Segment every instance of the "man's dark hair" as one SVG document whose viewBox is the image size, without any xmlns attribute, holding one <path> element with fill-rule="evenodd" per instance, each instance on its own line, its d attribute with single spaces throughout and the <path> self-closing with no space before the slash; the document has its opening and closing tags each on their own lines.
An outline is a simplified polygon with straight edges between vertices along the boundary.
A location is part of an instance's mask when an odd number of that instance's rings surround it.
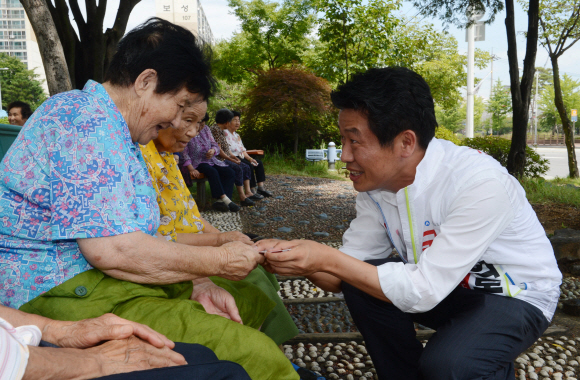
<svg viewBox="0 0 580 380">
<path fill-rule="evenodd" d="M 235 118 L 236 117 L 240 117 L 241 119 L 241 113 L 239 111 L 233 110 L 232 112 Z"/>
<path fill-rule="evenodd" d="M 225 124 L 231 121 L 234 117 L 234 116 L 233 112 L 228 109 L 223 108 L 217 111 L 215 118 L 215 122 L 218 124 Z"/>
<path fill-rule="evenodd" d="M 30 105 L 27 103 L 20 101 L 14 101 L 10 103 L 9 103 L 7 108 L 8 112 L 13 108 L 20 108 L 21 116 L 22 114 L 22 119 L 26 120 L 27 119 L 32 115 L 32 111 Z"/>
<path fill-rule="evenodd" d="M 151 18 L 144 23 L 138 26 L 125 35 L 118 44 L 117 51 L 113 57 L 104 77 L 105 82 L 109 82 L 114 85 L 126 87 L 132 85 L 140 74 L 147 69 L 152 69 L 157 72 L 158 80 L 155 92 L 159 94 L 176 93 L 185 87 L 190 93 L 198 93 L 207 101 L 215 87 L 215 80 L 211 74 L 210 62 L 211 58 L 211 51 L 207 44 L 203 47 L 203 51 L 195 36 L 187 29 L 158 18 Z"/>
<path fill-rule="evenodd" d="M 209 122 L 210 116 L 209 118 L 209 113 L 206 112 L 205 116 L 204 117 L 201 121 L 201 122 L 206 123 L 207 123 L 208 120 Z"/>
<path fill-rule="evenodd" d="M 400 67 L 388 67 L 371 69 L 363 73 L 353 75 L 351 80 L 339 86 L 331 95 L 332 102 L 339 109 L 350 109 L 359 111 L 367 117 L 370 130 L 376 135 L 381 146 L 390 146 L 397 135 L 406 130 L 413 130 L 417 136 L 419 145 L 425 150 L 434 136 L 437 125 L 434 109 L 434 102 L 428 85 L 420 75 L 406 68 Z"/>
</svg>

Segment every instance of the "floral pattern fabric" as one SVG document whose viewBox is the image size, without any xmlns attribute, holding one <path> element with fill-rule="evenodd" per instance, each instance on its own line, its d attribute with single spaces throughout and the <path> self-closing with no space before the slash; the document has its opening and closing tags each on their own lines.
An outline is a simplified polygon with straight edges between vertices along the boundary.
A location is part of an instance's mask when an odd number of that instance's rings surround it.
<svg viewBox="0 0 580 380">
<path fill-rule="evenodd" d="M 139 149 L 132 141 L 127 124 L 104 88 L 94 81 L 88 81 L 82 91 L 76 90 L 55 95 L 42 104 L 29 119 L 0 164 L 0 303 L 16 308 L 80 273 L 93 268 L 80 252 L 76 239 L 110 236 L 140 231 L 153 235 L 158 227 L 159 215 L 155 191 Z"/>
<path fill-rule="evenodd" d="M 182 158 L 180 166 L 185 167 L 192 165 L 195 169 L 202 163 L 206 163 L 212 166 L 216 165 L 224 167 L 227 165 L 216 158 L 220 152 L 220 147 L 214 139 L 209 127 L 206 125 L 197 136 L 190 140 L 183 152 L 181 153 Z M 214 156 L 208 159 L 205 155 L 211 148 L 215 150 Z"/>
<path fill-rule="evenodd" d="M 226 140 L 233 155 L 244 158 L 243 154 L 246 150 L 243 144 L 240 136 L 235 132 L 232 133 L 227 129 L 223 131 Z"/>
<path fill-rule="evenodd" d="M 219 146 L 222 152 L 223 152 L 228 156 L 231 154 L 230 149 L 225 137 L 224 132 L 219 126 L 215 125 L 214 125 L 210 127 L 210 130 L 214 138 L 214 139 Z M 224 161 L 223 157 L 217 157 L 220 161 Z"/>
<path fill-rule="evenodd" d="M 158 232 L 168 240 L 175 241 L 177 233 L 198 233 L 203 231 L 204 227 L 198 208 L 192 195 L 186 186 L 180 171 L 172 153 L 158 151 L 153 141 L 145 146 L 141 146 L 142 152 L 158 196 L 157 201 L 159 205 L 160 213 L 160 224 Z"/>
</svg>

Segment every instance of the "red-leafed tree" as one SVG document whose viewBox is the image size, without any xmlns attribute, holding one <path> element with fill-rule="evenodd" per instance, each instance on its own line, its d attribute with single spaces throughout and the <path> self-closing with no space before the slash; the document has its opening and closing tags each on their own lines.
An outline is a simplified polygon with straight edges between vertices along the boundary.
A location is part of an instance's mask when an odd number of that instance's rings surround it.
<svg viewBox="0 0 580 380">
<path fill-rule="evenodd" d="M 258 72 L 256 84 L 246 92 L 247 105 L 244 113 L 245 139 L 251 139 L 251 133 L 260 129 L 268 129 L 278 136 L 284 135 L 286 142 L 290 138 L 294 140 L 293 148 L 294 154 L 297 154 L 299 141 L 303 139 L 322 134 L 321 128 L 327 125 L 333 109 L 330 99 L 331 88 L 325 79 L 316 76 L 300 67 L 287 67 Z"/>
</svg>

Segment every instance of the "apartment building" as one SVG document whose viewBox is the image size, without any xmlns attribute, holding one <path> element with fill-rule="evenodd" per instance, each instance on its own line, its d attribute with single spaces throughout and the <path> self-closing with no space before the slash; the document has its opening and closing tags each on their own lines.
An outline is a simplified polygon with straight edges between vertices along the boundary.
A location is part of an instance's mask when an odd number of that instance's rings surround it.
<svg viewBox="0 0 580 380">
<path fill-rule="evenodd" d="M 199 0 L 156 0 L 156 16 L 181 26 L 193 32 L 198 37 L 202 39 L 205 43 L 214 44 L 214 39 L 201 4 Z"/>
</svg>

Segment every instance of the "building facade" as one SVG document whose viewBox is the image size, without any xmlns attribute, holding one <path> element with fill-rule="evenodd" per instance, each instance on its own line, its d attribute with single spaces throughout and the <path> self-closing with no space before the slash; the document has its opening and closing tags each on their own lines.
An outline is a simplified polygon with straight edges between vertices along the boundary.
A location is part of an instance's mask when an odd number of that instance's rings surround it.
<svg viewBox="0 0 580 380">
<path fill-rule="evenodd" d="M 46 94 L 49 93 L 46 81 L 46 77 L 37 41 L 30 22 L 27 17 L 24 9 L 19 0 L 0 0 L 0 52 L 18 58 L 26 65 L 28 69 L 32 69 L 38 75 Z"/>
<path fill-rule="evenodd" d="M 156 0 L 156 16 L 181 26 L 189 30 L 206 43 L 210 45 L 214 43 L 214 38 L 202 7 L 199 0 Z"/>
</svg>

